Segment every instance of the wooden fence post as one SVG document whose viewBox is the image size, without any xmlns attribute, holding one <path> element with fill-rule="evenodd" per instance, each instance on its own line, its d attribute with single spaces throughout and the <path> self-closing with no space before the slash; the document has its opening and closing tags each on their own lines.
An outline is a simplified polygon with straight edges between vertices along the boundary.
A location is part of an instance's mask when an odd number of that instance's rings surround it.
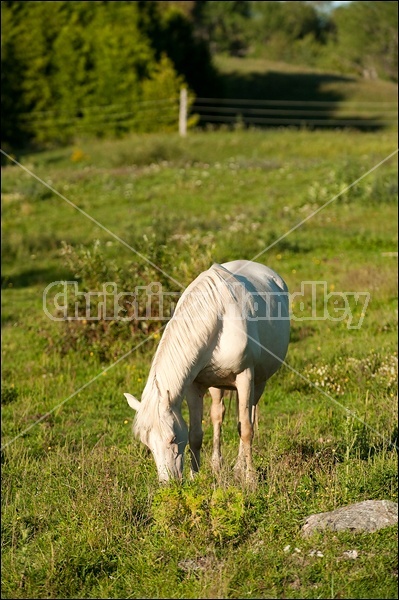
<svg viewBox="0 0 399 600">
<path fill-rule="evenodd" d="M 187 88 L 181 88 L 180 93 L 179 121 L 179 133 L 182 137 L 186 136 L 187 130 Z"/>
</svg>

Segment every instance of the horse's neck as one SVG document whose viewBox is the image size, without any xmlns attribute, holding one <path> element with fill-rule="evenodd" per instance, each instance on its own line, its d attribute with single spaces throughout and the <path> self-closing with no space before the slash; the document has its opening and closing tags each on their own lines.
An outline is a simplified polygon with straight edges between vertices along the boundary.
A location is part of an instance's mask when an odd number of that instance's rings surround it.
<svg viewBox="0 0 399 600">
<path fill-rule="evenodd" d="M 193 376 L 193 367 L 197 363 L 202 348 L 197 345 L 194 347 L 189 344 L 182 345 L 176 337 L 176 332 L 171 328 L 166 328 L 161 342 L 155 355 L 149 376 L 157 387 L 159 392 L 162 397 L 169 397 L 170 404 L 179 406 L 183 398 L 185 388 L 187 384 Z"/>
<path fill-rule="evenodd" d="M 223 310 L 226 291 L 225 283 L 217 272 L 208 272 L 204 278 L 200 276 L 199 280 L 185 297 L 182 303 L 176 309 L 175 314 L 166 327 L 152 364 L 150 376 L 158 387 L 161 395 L 169 394 L 170 401 L 172 405 L 178 404 L 182 399 L 187 384 L 192 382 L 203 366 L 202 359 L 207 356 L 210 346 L 210 340 L 213 340 L 220 321 L 218 317 Z"/>
</svg>

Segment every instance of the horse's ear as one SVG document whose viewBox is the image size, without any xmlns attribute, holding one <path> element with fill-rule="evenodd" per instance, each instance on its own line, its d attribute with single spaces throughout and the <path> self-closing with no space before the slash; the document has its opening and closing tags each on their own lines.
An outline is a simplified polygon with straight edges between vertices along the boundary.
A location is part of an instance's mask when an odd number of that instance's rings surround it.
<svg viewBox="0 0 399 600">
<path fill-rule="evenodd" d="M 138 400 L 132 395 L 128 393 L 124 393 L 124 395 L 126 398 L 130 407 L 133 409 L 137 411 L 140 409 L 141 405 L 139 400 Z"/>
</svg>

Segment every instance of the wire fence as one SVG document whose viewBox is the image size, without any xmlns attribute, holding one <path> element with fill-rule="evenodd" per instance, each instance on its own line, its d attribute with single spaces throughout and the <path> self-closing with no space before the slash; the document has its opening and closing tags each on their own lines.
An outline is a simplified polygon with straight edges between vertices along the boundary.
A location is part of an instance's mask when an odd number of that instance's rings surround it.
<svg viewBox="0 0 399 600">
<path fill-rule="evenodd" d="M 199 126 L 229 126 L 280 127 L 348 127 L 365 128 L 395 126 L 398 120 L 397 103 L 389 101 L 342 101 L 320 101 L 239 99 L 209 98 L 189 98 L 186 119 L 195 116 Z M 178 128 L 181 97 L 176 97 L 134 101 L 131 106 L 120 104 L 90 106 L 60 111 L 37 111 L 19 115 L 28 128 L 54 131 L 66 127 L 72 128 L 80 133 L 93 133 L 101 131 L 104 135 L 117 128 L 127 131 L 158 130 L 165 126 Z"/>
<path fill-rule="evenodd" d="M 316 127 L 321 126 L 344 127 L 382 127 L 395 125 L 398 119 L 397 102 L 380 101 L 382 102 L 329 101 L 271 100 L 241 99 L 196 98 L 191 110 L 199 114 L 201 123 L 224 123 L 228 124 L 241 123 L 245 125 L 272 126 L 295 126 Z"/>
</svg>

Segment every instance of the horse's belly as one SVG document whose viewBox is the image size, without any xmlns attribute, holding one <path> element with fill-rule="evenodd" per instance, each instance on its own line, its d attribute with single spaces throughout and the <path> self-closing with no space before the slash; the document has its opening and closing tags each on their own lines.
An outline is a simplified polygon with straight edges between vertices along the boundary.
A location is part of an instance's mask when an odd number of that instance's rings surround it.
<svg viewBox="0 0 399 600">
<path fill-rule="evenodd" d="M 247 335 L 244 331 L 235 326 L 231 332 L 225 322 L 223 331 L 219 339 L 219 343 L 208 360 L 207 364 L 203 366 L 196 378 L 197 382 L 208 387 L 217 387 L 229 389 L 235 388 L 235 383 L 237 375 L 249 367 L 254 367 L 254 357 L 249 345 Z M 259 350 L 257 346 L 256 350 Z"/>
<path fill-rule="evenodd" d="M 213 387 L 229 389 L 235 389 L 236 373 L 224 371 L 220 369 L 216 369 L 211 366 L 204 368 L 197 376 L 195 379 L 196 382 L 207 387 Z"/>
</svg>

